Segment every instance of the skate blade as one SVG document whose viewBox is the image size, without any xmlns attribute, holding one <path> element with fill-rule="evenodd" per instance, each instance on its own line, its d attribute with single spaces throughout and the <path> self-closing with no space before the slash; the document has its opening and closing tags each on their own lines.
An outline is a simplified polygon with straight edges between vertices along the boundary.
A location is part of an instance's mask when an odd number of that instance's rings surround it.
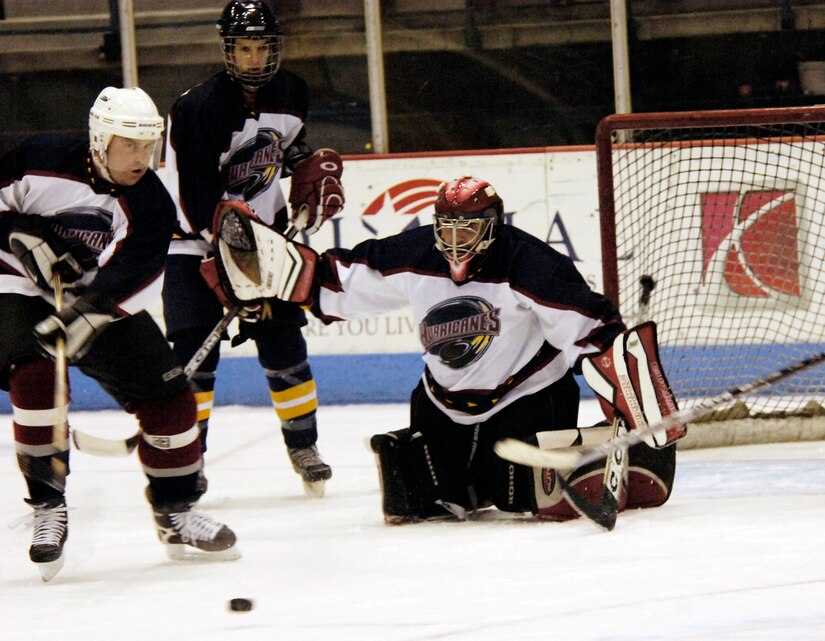
<svg viewBox="0 0 825 641">
<path fill-rule="evenodd" d="M 311 482 L 307 481 L 303 482 L 304 491 L 307 497 L 312 498 L 323 498 L 325 493 L 325 480 Z"/>
<path fill-rule="evenodd" d="M 241 558 L 241 553 L 237 545 L 225 550 L 210 552 L 204 551 L 185 544 L 165 544 L 166 554 L 169 559 L 174 561 L 195 562 L 220 562 L 233 561 Z"/>
<path fill-rule="evenodd" d="M 64 555 L 62 555 L 53 561 L 47 562 L 37 563 L 38 568 L 43 582 L 48 582 L 57 575 L 62 568 L 65 560 Z"/>
</svg>

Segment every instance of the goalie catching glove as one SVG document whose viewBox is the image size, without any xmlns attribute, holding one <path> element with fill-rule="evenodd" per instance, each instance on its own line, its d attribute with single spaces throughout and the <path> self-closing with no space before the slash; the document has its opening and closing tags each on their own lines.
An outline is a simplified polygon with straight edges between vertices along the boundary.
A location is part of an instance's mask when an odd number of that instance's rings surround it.
<svg viewBox="0 0 825 641">
<path fill-rule="evenodd" d="M 607 418 L 611 420 L 617 415 L 625 419 L 628 427 L 632 430 L 660 422 L 666 416 L 678 411 L 678 407 L 662 368 L 658 351 L 656 328 L 654 322 L 646 322 L 617 336 L 611 347 L 598 355 L 583 360 L 582 369 L 586 381 L 596 394 Z M 685 436 L 687 429 L 683 424 L 661 432 L 655 432 L 643 440 L 652 447 L 662 448 Z"/>
<path fill-rule="evenodd" d="M 306 220 L 305 231 L 309 234 L 315 233 L 324 222 L 341 211 L 344 205 L 344 193 L 341 178 L 343 170 L 343 163 L 339 154 L 331 149 L 319 149 L 298 164 L 294 170 L 291 180 L 291 187 L 289 199 L 293 214 L 293 220 Z"/>
<path fill-rule="evenodd" d="M 241 201 L 223 201 L 219 206 L 214 219 L 213 238 L 215 249 L 215 265 L 221 290 L 226 298 L 232 305 L 243 308 L 253 308 L 273 298 L 288 302 L 303 303 L 309 299 L 312 291 L 315 266 L 318 256 L 310 247 L 291 241 L 285 236 L 262 223 L 247 204 Z"/>
</svg>

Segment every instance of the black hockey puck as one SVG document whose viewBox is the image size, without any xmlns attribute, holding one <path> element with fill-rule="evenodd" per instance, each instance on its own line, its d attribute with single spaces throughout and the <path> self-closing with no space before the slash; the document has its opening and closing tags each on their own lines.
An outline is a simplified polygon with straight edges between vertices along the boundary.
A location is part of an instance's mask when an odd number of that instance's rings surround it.
<svg viewBox="0 0 825 641">
<path fill-rule="evenodd" d="M 252 610 L 253 606 L 252 600 L 244 598 L 234 598 L 229 601 L 229 610 L 236 612 L 246 612 Z"/>
</svg>

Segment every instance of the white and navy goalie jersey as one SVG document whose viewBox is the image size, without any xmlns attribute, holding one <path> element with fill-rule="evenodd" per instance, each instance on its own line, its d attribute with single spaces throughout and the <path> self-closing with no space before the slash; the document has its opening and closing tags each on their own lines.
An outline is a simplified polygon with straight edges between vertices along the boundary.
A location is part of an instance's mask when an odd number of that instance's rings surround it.
<svg viewBox="0 0 825 641">
<path fill-rule="evenodd" d="M 471 424 L 486 420 L 499 409 L 560 379 L 585 355 L 601 352 L 625 328 L 616 309 L 606 298 L 590 289 L 569 258 L 516 227 L 499 226 L 496 238 L 472 278 L 458 285 L 451 279 L 448 262 L 434 246 L 433 226 L 423 226 L 388 238 L 364 241 L 351 249 L 330 249 L 323 254 L 317 269 L 320 285 L 312 311 L 325 322 L 370 317 L 409 305 L 419 331 L 426 366 L 423 377 L 428 396 L 456 423 Z"/>
<path fill-rule="evenodd" d="M 83 255 L 84 278 L 68 294 L 68 302 L 73 301 L 73 293 L 96 293 L 113 303 L 117 312 L 126 315 L 137 313 L 156 303 L 160 296 L 165 258 L 175 221 L 174 204 L 159 178 L 150 170 L 133 186 L 121 187 L 100 179 L 94 170 L 87 140 L 55 135 L 41 135 L 31 138 L 0 159 L 0 277 L 0 293 L 11 293 L 50 299 L 51 293 L 41 290 L 26 274 L 24 267 L 9 249 L 8 234 L 15 216 L 34 215 L 49 218 L 51 230 L 78 247 L 74 250 Z"/>
<path fill-rule="evenodd" d="M 171 253 L 203 255 L 211 249 L 200 235 L 205 230 L 211 232 L 214 212 L 220 199 L 247 201 L 263 222 L 283 231 L 287 222 L 286 200 L 279 183 L 290 148 L 303 144 L 304 126 L 308 103 L 308 93 L 305 81 L 285 70 L 280 70 L 271 81 L 258 90 L 254 109 L 247 105 L 241 85 L 225 72 L 219 73 L 181 95 L 170 111 L 168 144 L 166 150 L 166 184 L 178 207 L 179 230 L 172 245 Z"/>
</svg>

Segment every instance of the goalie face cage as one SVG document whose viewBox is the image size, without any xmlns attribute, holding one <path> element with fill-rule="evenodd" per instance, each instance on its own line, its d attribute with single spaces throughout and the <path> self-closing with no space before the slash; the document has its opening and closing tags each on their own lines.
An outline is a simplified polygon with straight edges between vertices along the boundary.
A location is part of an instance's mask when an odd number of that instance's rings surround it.
<svg viewBox="0 0 825 641">
<path fill-rule="evenodd" d="M 604 293 L 617 305 L 630 325 L 640 311 L 657 322 L 662 360 L 675 395 L 683 407 L 823 350 L 825 327 L 825 107 L 621 115 L 606 117 L 599 125 L 596 136 L 603 263 Z M 825 370 L 819 366 L 772 387 L 763 394 L 717 412 L 710 420 L 802 416 L 794 423 L 798 439 L 825 438 Z M 729 435 L 708 445 L 753 441 Z M 778 429 L 793 432 L 786 421 Z"/>
</svg>

